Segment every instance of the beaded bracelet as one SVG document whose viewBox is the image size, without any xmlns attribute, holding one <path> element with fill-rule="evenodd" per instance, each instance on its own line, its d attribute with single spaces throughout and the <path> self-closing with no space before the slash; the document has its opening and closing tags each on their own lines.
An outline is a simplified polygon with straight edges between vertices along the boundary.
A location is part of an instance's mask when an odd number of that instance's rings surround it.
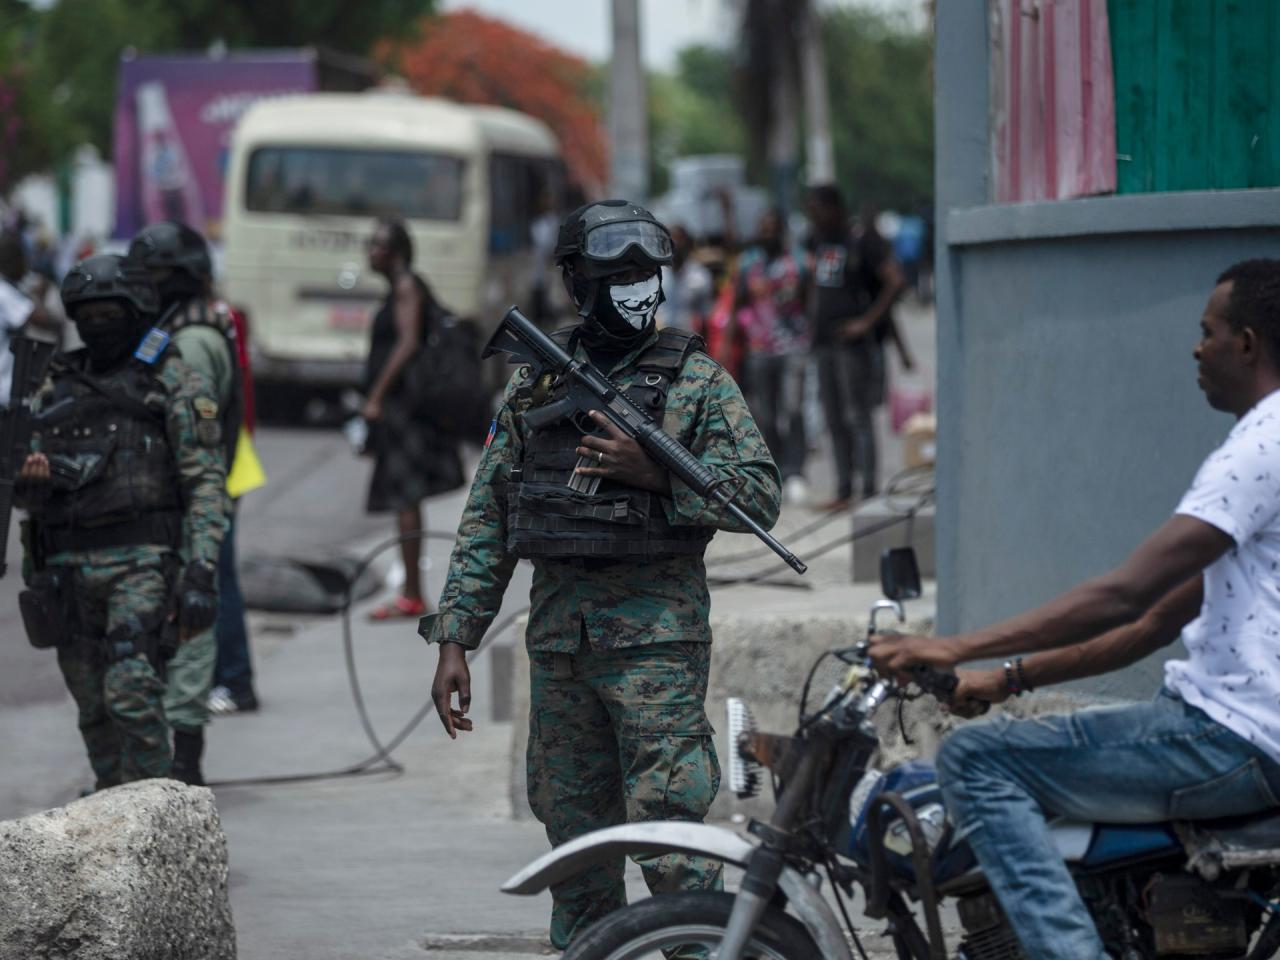
<svg viewBox="0 0 1280 960">
<path fill-rule="evenodd" d="M 1023 692 L 1032 692 L 1034 689 L 1027 679 L 1023 667 L 1023 658 L 1020 656 L 1014 659 L 1014 666 L 1020 687 Z"/>
</svg>

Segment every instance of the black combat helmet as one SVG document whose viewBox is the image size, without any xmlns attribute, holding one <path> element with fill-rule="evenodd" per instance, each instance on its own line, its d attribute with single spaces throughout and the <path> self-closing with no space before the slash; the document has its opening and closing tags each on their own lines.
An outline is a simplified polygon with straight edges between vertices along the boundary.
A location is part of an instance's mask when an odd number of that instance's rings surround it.
<svg viewBox="0 0 1280 960">
<path fill-rule="evenodd" d="M 624 271 L 632 267 L 657 267 L 672 263 L 672 242 L 669 232 L 649 211 L 630 201 L 616 199 L 590 203 L 579 208 L 569 215 L 561 226 L 554 254 L 555 262 L 562 267 L 569 266 L 586 279 L 595 279 Z"/>
<path fill-rule="evenodd" d="M 212 275 L 212 262 L 207 242 L 201 234 L 188 226 L 174 221 L 161 221 L 144 227 L 135 237 L 129 246 L 129 255 L 144 264 L 156 283 L 164 306 L 179 298 L 186 298 L 203 294 Z"/>
<path fill-rule="evenodd" d="M 61 299 L 67 314 L 74 319 L 77 309 L 85 303 L 104 300 L 116 300 L 125 304 L 140 319 L 152 318 L 159 313 L 160 304 L 158 292 L 145 267 L 132 257 L 110 254 L 105 254 L 87 258 L 73 266 L 64 278 L 61 287 Z"/>
</svg>

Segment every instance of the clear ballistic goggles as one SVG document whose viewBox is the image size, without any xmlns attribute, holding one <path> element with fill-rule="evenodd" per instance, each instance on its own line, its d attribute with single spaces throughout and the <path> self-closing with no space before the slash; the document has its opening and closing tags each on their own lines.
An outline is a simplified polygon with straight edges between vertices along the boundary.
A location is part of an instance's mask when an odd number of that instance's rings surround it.
<svg viewBox="0 0 1280 960">
<path fill-rule="evenodd" d="M 670 236 L 664 228 L 647 221 L 621 221 L 601 224 L 589 230 L 584 237 L 584 254 L 588 259 L 603 261 L 618 259 L 632 246 L 638 246 L 651 260 L 661 263 L 669 262 L 672 256 L 672 245 Z"/>
</svg>

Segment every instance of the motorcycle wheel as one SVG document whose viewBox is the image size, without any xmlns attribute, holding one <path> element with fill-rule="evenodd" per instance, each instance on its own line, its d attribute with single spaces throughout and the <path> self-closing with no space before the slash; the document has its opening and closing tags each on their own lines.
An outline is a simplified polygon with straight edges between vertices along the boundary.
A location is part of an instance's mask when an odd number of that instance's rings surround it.
<svg viewBox="0 0 1280 960">
<path fill-rule="evenodd" d="M 701 951 L 685 949 L 676 956 L 705 957 L 719 946 L 734 903 L 733 894 L 718 892 L 688 892 L 655 896 L 615 911 L 588 929 L 562 956 L 562 960 L 662 960 L 664 953 L 678 947 L 703 947 Z M 770 907 L 761 919 L 751 937 L 744 956 L 753 960 L 811 960 L 821 954 L 802 924 L 779 909 Z"/>
</svg>

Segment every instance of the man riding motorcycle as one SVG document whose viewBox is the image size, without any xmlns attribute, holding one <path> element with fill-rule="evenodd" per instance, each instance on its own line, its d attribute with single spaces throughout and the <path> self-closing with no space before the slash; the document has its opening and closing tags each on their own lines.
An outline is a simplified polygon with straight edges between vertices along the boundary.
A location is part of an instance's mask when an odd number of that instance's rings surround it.
<svg viewBox="0 0 1280 960">
<path fill-rule="evenodd" d="M 1084 821 L 1137 822 L 1244 815 L 1275 806 L 1280 790 L 1280 542 L 1280 259 L 1238 262 L 1219 277 L 1201 320 L 1202 337 L 1194 353 L 1208 404 L 1238 418 L 1225 443 L 1206 459 L 1173 516 L 1144 541 L 1122 565 L 1034 610 L 973 633 L 943 638 L 881 636 L 869 650 L 876 667 L 905 676 L 919 663 L 941 670 L 979 659 L 1010 658 L 992 670 L 958 670 L 957 711 L 969 712 L 1043 685 L 1108 672 L 1130 664 L 1182 636 L 1189 657 L 1165 663 L 1164 687 L 1153 702 L 1017 721 L 1004 717 L 959 729 L 943 743 L 938 759 L 938 777 L 959 837 L 967 838 L 1029 957 L 1078 960 L 1106 956 L 1098 933 L 1046 826 L 1046 813 Z"/>
</svg>

